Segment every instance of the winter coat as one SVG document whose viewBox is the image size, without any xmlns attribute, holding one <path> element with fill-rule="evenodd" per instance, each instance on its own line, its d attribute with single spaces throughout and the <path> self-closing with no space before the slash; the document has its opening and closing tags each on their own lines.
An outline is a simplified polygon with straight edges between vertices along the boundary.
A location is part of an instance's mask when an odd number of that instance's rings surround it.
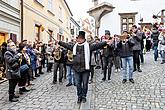
<svg viewBox="0 0 165 110">
<path fill-rule="evenodd" d="M 141 32 L 137 31 L 136 35 L 131 37 L 133 38 L 133 39 L 135 43 L 135 45 L 133 46 L 133 50 L 141 50 L 142 46 L 141 48 L 142 44 L 141 46 L 142 39 L 144 34 Z"/>
<path fill-rule="evenodd" d="M 16 78 L 12 76 L 12 72 L 16 72 L 19 71 L 20 63 L 19 62 L 20 56 L 18 56 L 16 52 L 15 52 L 9 48 L 8 49 L 5 53 L 4 56 L 6 64 L 6 78 L 9 79 L 14 79 Z"/>
<path fill-rule="evenodd" d="M 133 56 L 133 47 L 135 44 L 134 40 L 131 38 L 125 43 L 122 43 L 122 41 L 117 44 L 118 47 L 120 52 L 120 57 L 123 58 Z"/>
<path fill-rule="evenodd" d="M 83 72 L 88 71 L 90 70 L 86 70 L 85 67 L 85 57 L 84 46 L 81 46 L 77 45 L 76 51 L 76 55 L 73 56 L 73 68 L 75 72 Z M 91 52 L 100 48 L 104 47 L 106 44 L 106 42 L 100 42 L 102 43 L 94 44 L 90 44 L 90 46 L 89 47 Z M 63 47 L 68 49 L 72 51 L 73 51 L 74 44 L 64 43 L 66 42 L 59 41 L 59 45 L 63 46 Z"/>
</svg>

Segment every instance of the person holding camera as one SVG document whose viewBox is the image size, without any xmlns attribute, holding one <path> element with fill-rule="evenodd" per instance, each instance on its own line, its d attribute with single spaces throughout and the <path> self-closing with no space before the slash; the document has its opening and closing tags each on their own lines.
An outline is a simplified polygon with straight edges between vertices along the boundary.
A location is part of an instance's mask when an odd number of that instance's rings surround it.
<svg viewBox="0 0 165 110">
<path fill-rule="evenodd" d="M 20 64 L 19 66 L 19 61 L 21 54 L 16 52 L 16 48 L 17 49 L 15 44 L 13 43 L 15 42 L 10 42 L 9 44 L 8 42 L 7 50 L 4 55 L 5 60 L 6 64 L 6 77 L 9 81 L 9 101 L 12 102 L 16 102 L 19 100 L 16 98 L 19 98 L 19 96 L 16 96 L 14 92 L 15 92 L 15 89 L 20 77 L 19 70 Z"/>
</svg>

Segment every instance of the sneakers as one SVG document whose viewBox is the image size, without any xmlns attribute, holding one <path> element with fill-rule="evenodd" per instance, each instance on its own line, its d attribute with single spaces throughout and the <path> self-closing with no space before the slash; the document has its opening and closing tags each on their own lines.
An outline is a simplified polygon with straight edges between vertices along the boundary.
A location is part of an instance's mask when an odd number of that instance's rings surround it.
<svg viewBox="0 0 165 110">
<path fill-rule="evenodd" d="M 65 86 L 67 87 L 72 86 L 72 83 L 69 83 Z"/>
<path fill-rule="evenodd" d="M 82 103 L 85 103 L 86 102 L 86 98 L 84 97 L 82 97 Z"/>
<path fill-rule="evenodd" d="M 130 82 L 133 83 L 134 83 L 134 80 L 133 79 L 129 79 Z"/>
<path fill-rule="evenodd" d="M 118 69 L 118 73 L 119 72 L 122 70 Z"/>
<path fill-rule="evenodd" d="M 124 84 L 128 81 L 126 79 L 123 79 L 122 83 Z"/>
</svg>

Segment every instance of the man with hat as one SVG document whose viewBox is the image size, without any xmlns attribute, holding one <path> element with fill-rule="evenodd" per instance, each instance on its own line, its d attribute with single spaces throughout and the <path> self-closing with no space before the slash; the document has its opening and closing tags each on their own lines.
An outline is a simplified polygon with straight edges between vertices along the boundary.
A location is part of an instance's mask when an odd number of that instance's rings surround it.
<svg viewBox="0 0 165 110">
<path fill-rule="evenodd" d="M 60 41 L 56 41 L 57 43 L 65 48 L 69 49 L 69 50 L 73 51 L 73 68 L 75 75 L 76 84 L 77 90 L 78 99 L 77 103 L 81 103 L 81 102 L 85 103 L 86 102 L 86 98 L 88 89 L 88 84 L 90 72 L 90 60 L 91 62 L 90 56 L 91 52 L 97 49 L 101 48 L 107 44 L 106 42 L 102 42 L 97 44 L 90 44 L 86 41 L 85 36 L 85 32 L 83 31 L 79 31 L 79 35 L 78 36 L 75 44 L 71 44 Z"/>
</svg>

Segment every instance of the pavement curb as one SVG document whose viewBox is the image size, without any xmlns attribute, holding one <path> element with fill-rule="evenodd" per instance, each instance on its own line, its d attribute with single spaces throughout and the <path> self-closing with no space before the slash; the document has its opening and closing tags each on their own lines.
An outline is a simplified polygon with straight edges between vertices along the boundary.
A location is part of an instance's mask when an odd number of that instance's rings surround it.
<svg viewBox="0 0 165 110">
<path fill-rule="evenodd" d="M 6 77 L 5 79 L 0 81 L 0 84 L 7 81 Z"/>
</svg>

